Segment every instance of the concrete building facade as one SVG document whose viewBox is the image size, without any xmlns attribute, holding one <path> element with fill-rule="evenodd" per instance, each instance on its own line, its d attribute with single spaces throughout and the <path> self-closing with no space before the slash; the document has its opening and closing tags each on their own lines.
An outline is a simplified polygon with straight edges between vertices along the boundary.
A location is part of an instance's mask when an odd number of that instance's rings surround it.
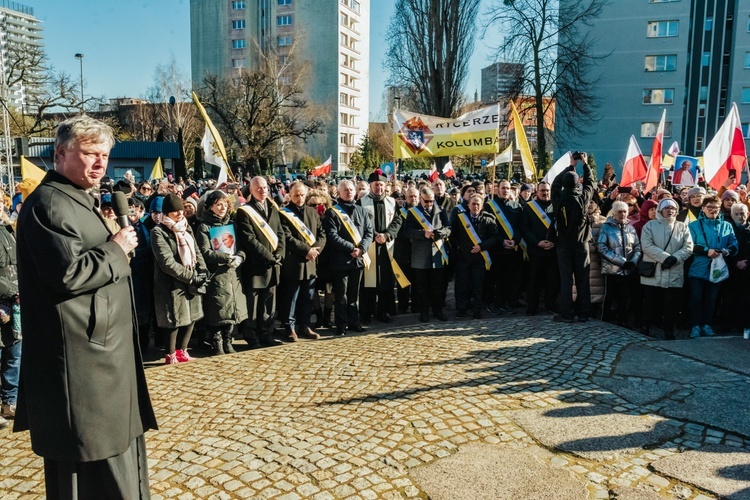
<svg viewBox="0 0 750 500">
<path fill-rule="evenodd" d="M 514 93 L 519 94 L 523 94 L 522 84 L 524 76 L 524 64 L 520 63 L 504 62 L 496 62 L 489 66 L 481 69 L 481 89 L 480 96 L 482 102 L 495 102 Z"/>
<path fill-rule="evenodd" d="M 18 109 L 26 109 L 29 95 L 33 94 L 36 90 L 34 83 L 41 75 L 43 61 L 40 55 L 43 48 L 43 38 L 41 22 L 35 17 L 33 8 L 16 2 L 5 0 L 0 0 L 0 69 L 3 74 L 3 96 L 7 95 L 7 100 L 11 107 Z M 20 81 L 13 83 L 6 90 L 5 83 L 14 75 L 10 75 L 13 67 L 26 66 L 31 66 L 27 73 L 27 77 Z"/>
<path fill-rule="evenodd" d="M 750 0 L 633 0 L 626 2 L 607 2 L 601 16 L 589 24 L 594 44 L 594 54 L 603 58 L 598 67 L 601 77 L 596 89 L 600 104 L 598 113 L 601 118 L 586 134 L 573 134 L 561 128 L 558 151 L 579 150 L 593 153 L 600 168 L 609 161 L 619 173 L 625 158 L 629 137 L 635 136 L 645 156 L 649 156 L 662 111 L 666 108 L 665 149 L 677 140 L 684 154 L 700 156 L 724 120 L 733 102 L 737 102 L 747 144 L 750 115 Z M 560 10 L 564 13 L 568 7 L 568 0 L 560 0 Z"/>
<path fill-rule="evenodd" d="M 331 156 L 334 170 L 345 170 L 352 155 L 357 149 L 368 130 L 369 102 L 370 1 L 364 0 L 191 0 L 191 54 L 193 87 L 199 87 L 206 73 L 228 77 L 257 66 L 255 43 L 264 51 L 275 51 L 283 57 L 284 48 L 299 42 L 301 60 L 309 62 L 310 73 L 305 91 L 311 102 L 324 108 L 328 123 L 325 133 L 313 138 L 304 146 L 308 155 L 324 160 Z"/>
</svg>

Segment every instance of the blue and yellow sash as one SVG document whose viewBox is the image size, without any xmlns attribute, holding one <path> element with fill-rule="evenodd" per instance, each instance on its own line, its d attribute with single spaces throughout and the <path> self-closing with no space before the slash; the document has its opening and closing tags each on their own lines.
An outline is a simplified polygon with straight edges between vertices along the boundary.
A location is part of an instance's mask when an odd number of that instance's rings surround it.
<svg viewBox="0 0 750 500">
<path fill-rule="evenodd" d="M 434 231 L 434 228 L 430 222 L 426 218 L 422 212 L 416 207 L 411 207 L 409 211 L 417 220 L 425 231 Z M 433 242 L 441 254 L 441 259 L 444 265 L 448 265 L 449 261 L 448 255 L 444 247 L 444 243 L 441 239 L 439 240 L 434 240 Z"/>
<path fill-rule="evenodd" d="M 544 210 L 543 211 L 541 207 L 535 200 L 531 200 L 528 204 L 533 212 L 534 212 L 548 230 L 551 224 L 551 220 Z"/>
<path fill-rule="evenodd" d="M 296 214 L 288 208 L 284 207 L 285 208 L 280 209 L 280 213 L 285 216 L 290 223 L 295 227 L 308 245 L 312 247 L 316 241 L 316 237 L 312 232 Z"/>
<path fill-rule="evenodd" d="M 239 208 L 244 210 L 249 216 L 253 223 L 266 238 L 274 251 L 278 248 L 278 237 L 262 216 L 253 208 L 248 205 L 244 205 Z"/>
<path fill-rule="evenodd" d="M 470 239 L 474 245 L 481 245 L 481 240 L 466 214 L 464 213 L 459 213 L 458 216 L 468 235 Z M 488 272 L 491 268 L 492 262 L 489 253 L 485 250 L 480 252 L 482 257 L 485 261 L 485 267 Z"/>
<path fill-rule="evenodd" d="M 489 204 L 497 219 L 500 225 L 508 236 L 508 239 L 514 239 L 514 232 L 511 224 L 495 200 L 490 200 Z M 520 246 L 523 252 L 524 259 L 528 259 L 527 249 L 526 242 L 522 239 L 521 239 L 518 246 Z"/>
<path fill-rule="evenodd" d="M 332 207 L 333 212 L 338 216 L 350 236 L 355 247 L 360 245 L 362 238 L 359 232 L 349 217 L 340 205 L 337 204 Z M 366 268 L 370 268 L 371 261 L 368 255 L 363 251 L 363 260 Z"/>
</svg>

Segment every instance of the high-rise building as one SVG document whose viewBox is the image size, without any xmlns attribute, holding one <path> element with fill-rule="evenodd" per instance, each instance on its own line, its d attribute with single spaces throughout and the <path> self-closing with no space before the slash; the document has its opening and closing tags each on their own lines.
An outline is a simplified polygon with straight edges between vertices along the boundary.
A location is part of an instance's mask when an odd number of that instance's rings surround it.
<svg viewBox="0 0 750 500">
<path fill-rule="evenodd" d="M 733 102 L 737 103 L 747 144 L 750 115 L 750 0 L 633 0 L 607 3 L 600 17 L 587 25 L 593 44 L 594 54 L 603 58 L 596 70 L 602 76 L 595 90 L 600 102 L 599 113 L 601 120 L 592 126 L 587 134 L 570 134 L 563 130 L 559 149 L 593 152 L 600 168 L 609 161 L 618 171 L 624 162 L 629 136 L 635 135 L 644 154 L 648 157 L 662 113 L 666 108 L 665 149 L 676 140 L 685 154 L 700 156 L 723 122 Z M 569 0 L 560 0 L 560 12 L 565 13 Z"/>
<path fill-rule="evenodd" d="M 28 97 L 37 91 L 36 84 L 39 80 L 40 74 L 43 69 L 43 60 L 42 56 L 43 44 L 42 27 L 39 20 L 34 17 L 34 9 L 16 2 L 5 0 L 0 0 L 0 67 L 3 73 L 3 96 L 7 95 L 7 100 L 11 107 L 19 109 L 26 109 Z M 18 79 L 23 70 L 25 74 L 24 78 Z M 6 82 L 10 87 L 5 88 Z"/>
<path fill-rule="evenodd" d="M 257 65 L 255 43 L 263 50 L 273 50 L 282 55 L 285 49 L 300 40 L 301 53 L 297 56 L 309 63 L 310 75 L 305 90 L 312 103 L 324 107 L 329 114 L 330 121 L 325 132 L 309 140 L 305 147 L 308 154 L 325 160 L 331 155 L 334 170 L 345 170 L 352 155 L 357 149 L 368 130 L 369 96 L 370 0 L 191 0 L 191 52 L 193 85 L 199 87 L 205 74 L 215 74 L 226 78 Z"/>
<path fill-rule="evenodd" d="M 523 63 L 497 62 L 481 70 L 481 101 L 486 103 L 499 101 L 512 95 L 523 93 L 522 87 L 524 75 L 524 67 Z"/>
</svg>

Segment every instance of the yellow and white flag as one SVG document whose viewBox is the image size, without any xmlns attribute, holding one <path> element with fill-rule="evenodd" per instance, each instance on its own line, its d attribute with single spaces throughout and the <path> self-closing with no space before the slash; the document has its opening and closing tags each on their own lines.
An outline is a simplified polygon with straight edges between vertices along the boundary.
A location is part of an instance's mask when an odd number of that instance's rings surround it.
<svg viewBox="0 0 750 500">
<path fill-rule="evenodd" d="M 207 114 L 205 109 L 198 98 L 194 91 L 192 95 L 193 100 L 205 122 L 205 131 L 201 142 L 201 146 L 204 152 L 204 162 L 218 166 L 220 170 L 219 178 L 217 180 L 217 186 L 227 181 L 229 176 L 234 182 L 234 177 L 228 167 L 228 159 L 225 147 L 218 131 Z"/>
<path fill-rule="evenodd" d="M 536 170 L 533 158 L 523 126 L 522 122 L 514 103 L 510 101 L 511 107 L 513 123 L 515 132 L 516 146 L 520 152 L 526 179 L 534 179 L 536 176 Z"/>
<path fill-rule="evenodd" d="M 153 167 L 150 175 L 149 180 L 162 179 L 167 176 L 164 174 L 162 162 L 160 157 L 158 157 Z"/>
<path fill-rule="evenodd" d="M 46 172 L 29 161 L 22 155 L 20 158 L 21 174 L 22 180 L 30 179 L 36 183 L 40 183 L 45 176 Z"/>
<path fill-rule="evenodd" d="M 506 163 L 511 163 L 513 160 L 513 147 L 512 142 L 503 152 L 498 155 L 495 161 L 497 164 Z"/>
<path fill-rule="evenodd" d="M 456 118 L 442 118 L 400 110 L 396 110 L 393 115 L 394 151 L 394 158 L 409 158 L 496 153 L 498 149 L 499 106 L 495 104 L 465 114 Z"/>
</svg>

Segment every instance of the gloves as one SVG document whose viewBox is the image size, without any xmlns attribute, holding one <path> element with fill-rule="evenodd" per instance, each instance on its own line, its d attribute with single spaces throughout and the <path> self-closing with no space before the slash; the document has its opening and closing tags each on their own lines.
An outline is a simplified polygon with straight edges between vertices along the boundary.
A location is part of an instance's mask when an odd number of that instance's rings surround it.
<svg viewBox="0 0 750 500">
<path fill-rule="evenodd" d="M 662 269 L 668 269 L 672 267 L 673 265 L 677 263 L 677 259 L 673 256 L 668 256 L 670 257 L 666 258 L 662 264 Z"/>
<path fill-rule="evenodd" d="M 623 265 L 622 267 L 624 271 L 630 272 L 634 270 L 636 265 L 633 261 L 626 261 Z"/>
<path fill-rule="evenodd" d="M 281 255 L 277 254 L 274 255 L 275 261 L 275 265 L 281 265 L 283 259 Z"/>
<path fill-rule="evenodd" d="M 206 286 L 208 282 L 208 275 L 203 272 L 195 272 L 188 285 L 188 291 L 193 295 L 205 294 L 207 290 Z"/>
<path fill-rule="evenodd" d="M 241 256 L 237 255 L 233 255 L 235 256 L 231 256 L 229 260 L 228 265 L 230 268 L 234 268 L 236 269 L 244 260 Z"/>
</svg>

